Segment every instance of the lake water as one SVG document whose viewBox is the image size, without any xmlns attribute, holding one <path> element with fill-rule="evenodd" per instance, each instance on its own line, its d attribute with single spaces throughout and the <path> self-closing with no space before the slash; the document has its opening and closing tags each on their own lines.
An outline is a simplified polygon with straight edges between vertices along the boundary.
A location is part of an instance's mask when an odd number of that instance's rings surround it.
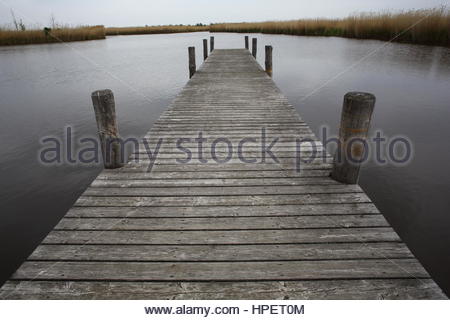
<svg viewBox="0 0 450 320">
<path fill-rule="evenodd" d="M 38 163 L 39 138 L 47 135 L 62 136 L 65 125 L 72 125 L 76 135 L 96 135 L 96 126 L 90 96 L 91 91 L 110 87 L 115 94 L 121 136 L 144 135 L 188 80 L 187 46 L 197 46 L 197 61 L 201 61 L 201 41 L 208 33 L 191 34 L 120 36 L 98 41 L 0 48 L 0 142 L 0 283 L 6 280 L 64 215 L 74 202 L 102 169 L 98 166 L 61 166 L 44 167 Z M 372 125 L 374 129 L 382 129 L 386 135 L 405 135 L 414 142 L 415 156 L 408 166 L 400 167 L 370 163 L 363 167 L 360 183 L 405 242 L 446 292 L 450 292 L 450 203 L 450 124 L 450 49 L 445 48 L 398 44 L 386 45 L 382 42 L 329 38 L 270 35 L 258 35 L 259 43 L 258 61 L 263 64 L 263 45 L 270 44 L 274 47 L 274 80 L 318 136 L 319 128 L 324 125 L 337 132 L 343 97 L 346 92 L 355 90 L 372 92 L 378 97 Z M 216 48 L 242 48 L 244 34 L 215 34 Z"/>
</svg>

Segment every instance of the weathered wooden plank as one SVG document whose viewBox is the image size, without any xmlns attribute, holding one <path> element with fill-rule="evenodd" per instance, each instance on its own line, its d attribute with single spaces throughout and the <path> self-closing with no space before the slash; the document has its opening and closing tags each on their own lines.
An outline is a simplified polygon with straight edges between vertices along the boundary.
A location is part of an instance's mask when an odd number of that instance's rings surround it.
<svg viewBox="0 0 450 320">
<path fill-rule="evenodd" d="M 154 164 L 151 168 L 151 172 L 199 172 L 232 171 L 238 172 L 243 171 L 291 171 L 295 174 L 298 173 L 295 164 L 279 164 L 272 162 L 273 163 L 257 164 L 246 164 L 242 163 L 232 164 L 220 164 L 211 162 L 207 164 L 202 164 L 197 162 L 183 165 L 167 164 Z M 149 172 L 150 162 L 142 161 L 138 163 L 129 164 L 125 167 L 116 170 L 126 173 L 140 172 L 143 173 Z M 300 162 L 300 171 L 321 170 L 332 170 L 332 164 L 325 164 L 318 162 L 320 163 L 302 164 Z"/>
<path fill-rule="evenodd" d="M 175 111 L 164 113 L 156 123 L 160 124 L 176 122 L 184 122 L 204 120 L 211 120 L 214 124 L 217 120 L 217 112 L 215 115 L 212 113 L 208 114 L 208 113 L 189 114 L 176 112 Z M 251 119 L 252 122 L 259 121 L 266 121 L 277 122 L 281 121 L 292 122 L 293 118 L 298 119 L 298 115 L 296 115 L 294 111 L 290 112 L 285 112 L 282 116 L 278 115 L 268 112 L 260 110 L 258 113 L 254 113 Z M 244 115 L 251 116 L 251 113 L 233 114 L 221 113 L 220 123 L 227 121 L 231 121 L 239 123 L 245 122 L 249 122 L 249 120 L 242 121 Z"/>
<path fill-rule="evenodd" d="M 204 137 L 211 139 L 218 138 L 224 136 L 237 139 L 241 138 L 261 138 L 261 129 L 253 129 L 251 128 L 247 129 L 225 130 L 226 129 L 213 128 L 213 129 L 201 131 Z M 183 130 L 169 129 L 163 127 L 159 129 L 155 128 L 149 131 L 145 137 L 160 137 L 164 138 L 169 137 L 198 138 L 199 130 Z M 267 139 L 273 139 L 279 137 L 288 137 L 295 138 L 300 136 L 304 133 L 312 133 L 308 126 L 295 129 L 291 129 L 287 128 L 283 129 L 266 129 L 266 135 Z"/>
<path fill-rule="evenodd" d="M 299 153 L 290 151 L 274 152 L 274 159 L 269 154 L 262 157 L 253 151 L 249 152 L 244 152 L 240 154 L 223 151 L 210 153 L 203 151 L 199 153 L 195 152 L 183 153 L 172 150 L 162 153 L 158 153 L 157 159 L 144 153 L 135 154 L 129 157 L 130 162 L 126 168 L 119 169 L 118 173 L 125 172 L 131 172 L 142 169 L 148 169 L 149 165 L 153 169 L 163 172 L 170 170 L 177 172 L 182 170 L 189 171 L 201 169 L 203 166 L 205 171 L 294 171 L 295 174 L 301 174 L 302 171 L 315 170 L 329 170 L 332 165 L 332 158 L 327 154 L 318 153 L 313 151 L 302 151 Z"/>
<path fill-rule="evenodd" d="M 215 132 L 208 134 L 202 133 L 202 137 L 208 142 L 212 142 L 217 139 L 222 138 L 226 138 L 227 140 L 236 144 L 240 142 L 244 139 L 251 139 L 257 142 L 262 142 L 261 133 L 237 133 L 228 131 L 230 132 L 225 133 Z M 192 143 L 199 138 L 199 132 L 189 134 L 180 132 L 180 133 L 172 132 L 155 132 L 150 134 L 143 137 L 143 140 L 153 143 L 162 139 L 166 143 L 176 143 L 180 138 L 186 139 L 190 139 Z M 283 142 L 296 141 L 296 139 L 314 138 L 311 132 L 300 134 L 292 134 L 290 135 L 283 132 L 279 132 L 281 133 L 266 135 L 266 141 L 272 141 L 278 138 L 277 142 Z M 187 144 L 188 140 L 185 144 Z"/>
<path fill-rule="evenodd" d="M 235 282 L 170 282 L 107 282 L 35 281 L 8 281 L 0 292 L 0 299 L 98 299 L 115 300 L 122 299 L 145 300 L 186 300 L 190 299 L 207 300 L 234 300 L 238 299 L 255 300 L 300 300 L 311 299 L 315 300 L 324 299 L 338 300 L 343 299 L 365 299 L 369 300 L 406 299 L 416 300 L 421 299 L 446 299 L 446 297 L 433 281 L 428 279 L 371 279 L 367 280 L 333 280 L 311 281 L 291 281 Z"/>
<path fill-rule="evenodd" d="M 219 120 L 211 121 L 206 124 L 201 119 L 195 120 L 182 120 L 182 121 L 174 119 L 175 120 L 168 120 L 164 122 L 157 122 L 155 125 L 156 129 L 159 126 L 169 127 L 174 126 L 178 127 L 180 126 L 189 126 L 196 127 L 197 124 L 201 127 L 227 127 L 225 128 L 234 127 L 266 127 L 266 126 L 270 128 L 274 127 L 284 127 L 282 126 L 293 128 L 291 127 L 299 124 L 296 120 L 291 120 L 277 121 L 277 125 L 274 126 L 272 121 L 266 120 L 248 120 L 236 122 L 232 122 L 229 120 Z"/>
<path fill-rule="evenodd" d="M 202 157 L 198 159 L 193 158 L 189 161 L 189 156 L 186 154 L 171 158 L 159 158 L 152 162 L 154 169 L 163 171 L 171 169 L 173 171 L 180 171 L 199 170 L 208 171 L 217 169 L 222 170 L 245 170 L 252 169 L 271 170 L 275 169 L 280 170 L 280 168 L 287 170 L 296 170 L 297 163 L 295 157 L 287 158 L 277 158 L 279 164 L 268 156 L 263 164 L 261 159 L 255 158 L 245 157 L 246 161 L 252 161 L 256 163 L 243 163 L 242 159 L 235 157 L 230 159 L 229 155 L 220 156 L 214 153 L 216 157 L 214 160 L 209 157 Z M 331 157 L 322 158 L 322 156 L 307 155 L 297 161 L 300 168 L 305 170 L 329 168 L 333 162 Z M 150 164 L 149 157 L 142 156 L 138 159 L 131 161 L 123 171 L 127 172 L 143 168 L 147 169 Z M 208 163 L 201 163 L 200 159 L 206 160 Z M 226 163 L 217 163 L 217 161 L 226 161 Z M 190 161 L 184 165 L 182 162 Z"/>
<path fill-rule="evenodd" d="M 385 227 L 389 226 L 387 222 L 382 215 L 347 215 L 341 216 L 336 215 L 332 216 L 308 216 L 286 217 L 241 217 L 221 218 L 217 217 L 207 218 L 144 218 L 140 219 L 134 218 L 121 219 L 87 218 L 80 219 L 74 218 L 66 218 L 61 220 L 54 230 L 236 230 L 269 229 L 299 229 L 322 228 L 357 227 Z"/>
<path fill-rule="evenodd" d="M 280 230 L 281 229 L 269 230 L 212 231 L 52 231 L 43 241 L 44 244 L 83 244 L 87 243 L 92 244 L 148 244 L 178 245 L 199 244 L 282 244 L 309 243 L 331 243 L 358 242 L 362 244 L 366 242 L 388 242 L 390 241 L 399 242 L 400 240 L 397 234 L 391 228 L 385 227 L 380 228 L 360 228 L 320 229 Z"/>
<path fill-rule="evenodd" d="M 210 187 L 143 187 L 137 188 L 127 187 L 123 188 L 109 187 L 105 188 L 101 187 L 93 187 L 89 188 L 85 191 L 84 196 L 107 196 L 109 197 L 116 196 L 187 196 L 191 195 L 198 196 L 206 196 L 210 195 L 215 196 L 242 195 L 284 195 L 291 194 L 295 195 L 308 194 L 352 193 L 363 193 L 362 189 L 356 185 L 335 185 L 331 184 L 329 185 L 289 186 L 265 186 L 261 187 L 253 186 L 249 187 L 237 186 L 224 187 L 226 186 Z"/>
<path fill-rule="evenodd" d="M 182 130 L 180 129 L 202 130 L 206 130 L 219 129 L 224 130 L 228 129 L 239 130 L 249 129 L 254 130 L 261 130 L 261 128 L 265 128 L 269 130 L 296 129 L 301 129 L 306 127 L 306 125 L 295 123 L 289 122 L 276 124 L 272 124 L 267 122 L 247 122 L 233 123 L 229 121 L 222 123 L 208 123 L 199 121 L 194 123 L 175 123 L 177 122 L 162 124 L 155 124 L 154 127 L 156 129 L 175 129 Z"/>
<path fill-rule="evenodd" d="M 279 153 L 291 153 L 291 157 L 295 158 L 296 152 L 310 152 L 315 154 L 319 159 L 324 153 L 323 147 L 317 144 L 314 146 L 309 143 L 304 143 L 298 149 L 295 143 L 291 143 L 287 144 L 276 144 L 269 150 L 276 155 Z M 211 145 L 205 145 L 201 148 L 204 154 L 212 154 L 212 151 L 220 153 L 230 153 L 238 155 L 239 153 L 238 144 L 235 144 L 232 150 L 227 146 L 223 144 L 219 144 L 212 150 Z M 258 152 L 261 156 L 264 151 L 261 144 L 245 144 L 241 153 Z M 159 149 L 159 154 L 179 152 L 182 151 L 174 144 L 166 144 L 162 143 Z M 149 150 L 152 152 L 157 149 L 157 143 L 149 143 L 147 147 L 143 146 L 136 150 L 136 153 L 143 154 L 147 154 Z M 193 153 L 198 151 L 198 145 L 191 144 L 190 146 L 183 144 L 182 147 L 188 148 Z M 266 147 L 268 147 L 271 142 L 269 140 Z M 270 156 L 266 153 L 268 157 Z"/>
<path fill-rule="evenodd" d="M 275 138 L 267 139 L 265 140 L 268 147 L 273 141 L 274 145 L 270 150 L 275 150 L 285 149 L 296 150 L 297 143 L 295 139 L 289 138 L 283 139 L 283 140 Z M 254 148 L 262 150 L 262 141 L 255 140 L 255 141 L 247 141 L 243 147 L 244 150 L 250 150 Z M 163 139 L 161 143 L 161 150 L 169 149 L 171 147 L 175 148 L 178 139 Z M 309 138 L 305 136 L 304 141 L 301 140 L 300 146 L 302 150 L 303 149 L 310 148 L 312 144 L 311 140 L 306 140 Z M 146 139 L 147 147 L 154 147 L 161 138 L 160 136 L 155 139 Z M 198 146 L 198 142 L 193 139 L 189 142 L 189 141 L 184 142 L 183 145 L 191 148 L 195 148 Z M 211 145 L 214 140 L 205 138 L 203 139 L 207 139 L 204 143 L 205 150 L 211 150 Z M 238 144 L 243 139 L 235 139 L 233 140 L 229 139 L 231 143 L 233 143 L 236 149 Z M 323 144 L 318 141 L 313 141 L 317 150 Z M 215 149 L 229 149 L 222 144 L 218 144 Z M 141 150 L 146 151 L 146 146 L 141 142 Z"/>
<path fill-rule="evenodd" d="M 194 107 L 191 105 L 184 105 L 185 110 L 170 109 L 163 114 L 158 121 L 163 122 L 164 119 L 178 119 L 182 118 L 195 119 L 199 119 L 213 117 L 218 112 L 226 118 L 241 120 L 246 116 L 256 116 L 251 120 L 260 119 L 277 119 L 292 120 L 292 116 L 301 121 L 296 113 L 295 109 L 285 109 L 282 116 L 273 112 L 278 111 L 284 107 L 280 106 L 272 105 L 269 107 L 255 108 L 257 107 L 241 109 L 241 113 L 237 114 L 234 112 L 240 107 L 229 107 L 224 111 L 219 109 L 219 105 L 212 109 L 206 104 L 203 106 L 198 106 Z M 202 110 L 201 114 L 197 113 Z M 217 117 L 213 118 L 217 120 Z"/>
<path fill-rule="evenodd" d="M 281 178 L 259 178 L 237 179 L 153 179 L 141 180 L 137 179 L 123 180 L 106 180 L 96 179 L 90 186 L 94 188 L 100 187 L 105 188 L 115 187 L 113 188 L 137 188 L 160 187 L 168 186 L 173 187 L 177 186 L 180 187 L 220 187 L 243 186 L 296 186 L 301 186 L 308 185 L 312 186 L 323 185 L 336 185 L 339 183 L 328 178 L 320 177 L 315 177 L 311 178 L 295 178 L 291 179 Z"/>
<path fill-rule="evenodd" d="M 247 139 L 242 147 L 244 150 L 255 146 L 261 148 L 262 142 L 266 141 L 267 146 L 274 141 L 275 146 L 296 146 L 296 141 L 310 141 L 314 138 L 314 134 L 303 134 L 296 137 L 281 137 L 277 136 L 267 137 L 264 141 L 256 137 L 228 137 L 226 134 L 218 137 L 208 137 L 202 136 L 205 140 L 204 145 L 208 146 L 218 139 L 224 139 L 231 144 L 234 149 L 237 150 L 239 143 L 243 143 L 243 139 Z M 179 141 L 183 147 L 193 148 L 197 148 L 198 144 L 198 137 L 180 137 L 186 140 L 181 141 L 179 137 L 167 137 L 156 135 L 148 137 L 144 137 L 146 143 L 151 146 L 154 145 L 161 140 L 162 146 L 176 146 Z M 217 144 L 217 147 L 224 146 L 224 142 Z M 304 143 L 305 147 L 311 144 L 310 142 L 308 144 Z M 317 147 L 322 145 L 317 143 Z M 205 121 L 209 121 L 206 118 Z"/>
<path fill-rule="evenodd" d="M 333 158 L 328 154 L 318 150 L 314 151 L 299 150 L 301 151 L 299 153 L 291 151 L 278 151 L 275 155 L 277 159 L 281 159 L 286 158 L 291 159 L 292 163 L 294 163 L 298 157 L 302 161 L 301 164 L 305 161 L 316 158 L 317 159 L 325 158 L 327 163 L 329 158 Z M 251 151 L 233 152 L 231 155 L 228 151 L 224 151 L 215 150 L 214 154 L 215 154 L 217 158 L 222 159 L 230 157 L 230 160 L 239 160 L 241 163 L 243 159 L 261 163 L 263 158 L 260 151 L 253 150 Z M 175 150 L 165 150 L 162 152 L 160 151 L 157 156 L 157 160 L 174 159 L 178 159 L 184 161 L 188 158 L 186 152 Z M 202 158 L 210 162 L 215 161 L 210 153 L 205 153 L 203 149 L 200 153 L 195 149 L 190 149 L 191 158 L 190 162 L 198 162 L 198 159 Z M 137 160 L 150 160 L 148 152 L 136 152 L 130 156 L 130 161 L 134 162 Z"/>
<path fill-rule="evenodd" d="M 244 299 L 249 300 L 279 300 L 330 299 L 334 300 L 347 299 L 414 299 L 446 299 L 445 296 L 432 280 L 424 279 L 372 279 L 368 280 L 334 280 L 312 281 L 296 281 L 230 282 L 210 282 L 206 283 L 198 282 L 99 282 L 41 281 L 8 281 L 0 292 L 0 299 L 113 299 L 158 300 L 162 299 L 171 300 L 203 299 L 228 300 Z"/>
<path fill-rule="evenodd" d="M 304 204 L 318 204 L 341 203 L 368 203 L 370 200 L 365 193 L 338 193 L 336 194 L 318 194 L 296 195 L 271 195 L 239 196 L 235 195 L 231 196 L 177 196 L 155 197 L 135 197 L 131 196 L 125 197 L 101 197 L 83 196 L 78 199 L 74 206 L 116 206 L 121 207 L 138 206 L 164 206 L 168 207 L 173 206 L 243 206 L 266 205 L 281 205 Z"/>
<path fill-rule="evenodd" d="M 313 177 L 329 177 L 330 169 L 325 170 L 303 170 L 299 172 L 292 170 L 273 170 L 267 171 L 261 170 L 223 171 L 219 170 L 215 171 L 183 171 L 172 172 L 170 171 L 133 172 L 112 172 L 104 171 L 96 178 L 99 180 L 108 179 L 106 180 L 153 179 L 230 179 L 263 178 L 277 178 L 281 177 L 290 178 Z"/>
<path fill-rule="evenodd" d="M 347 204 L 323 204 L 301 205 L 260 206 L 222 206 L 188 207 L 184 206 L 176 207 L 74 207 L 67 213 L 66 217 L 82 217 L 87 218 L 106 217 L 113 218 L 136 217 L 140 218 L 159 217 L 214 217 L 265 216 L 291 216 L 314 215 L 336 215 L 357 214 L 361 215 L 370 214 L 379 214 L 378 209 L 371 203 L 349 203 Z"/>
<path fill-rule="evenodd" d="M 295 261 L 259 262 L 183 262 L 173 263 L 151 262 L 70 262 L 62 261 L 58 263 L 57 268 L 54 267 L 54 262 L 28 261 L 23 264 L 12 277 L 12 279 L 19 280 L 33 279 L 38 280 L 49 280 L 53 279 L 68 280 L 87 280 L 146 281 L 250 281 L 273 280 L 299 280 L 384 278 L 430 278 L 427 273 L 416 259 L 376 260 L 371 260 Z"/>
<path fill-rule="evenodd" d="M 40 245 L 29 258 L 29 260 L 78 261 L 169 261 L 277 261 L 300 260 L 333 260 L 356 259 L 387 259 L 410 258 L 414 257 L 403 243 L 387 242 L 385 243 L 346 243 L 334 244 L 330 243 L 316 244 L 270 245 L 188 245 L 180 246 L 150 245 Z"/>
</svg>

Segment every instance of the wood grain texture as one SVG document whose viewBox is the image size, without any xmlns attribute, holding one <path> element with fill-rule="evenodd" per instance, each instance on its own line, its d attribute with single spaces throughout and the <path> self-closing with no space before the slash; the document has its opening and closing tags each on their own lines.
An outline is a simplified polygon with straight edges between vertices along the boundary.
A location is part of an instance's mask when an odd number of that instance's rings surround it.
<svg viewBox="0 0 450 320">
<path fill-rule="evenodd" d="M 101 147 L 104 165 L 105 169 L 114 169 L 122 167 L 124 164 L 121 158 L 120 147 L 116 140 L 120 138 L 119 134 L 115 108 L 115 99 L 112 91 L 108 89 L 95 91 L 90 95 L 93 103 L 98 132 L 100 140 Z"/>
<path fill-rule="evenodd" d="M 121 299 L 144 300 L 187 300 L 191 299 L 202 300 L 234 300 L 238 299 L 253 300 L 269 300 L 274 299 L 281 300 L 330 299 L 334 300 L 347 299 L 375 299 L 384 300 L 388 299 L 397 300 L 409 299 L 413 300 L 422 299 L 446 299 L 433 281 L 428 279 L 365 279 L 363 280 L 333 280 L 311 281 L 271 281 L 249 282 L 156 282 L 114 282 L 106 281 L 102 282 L 70 281 L 8 281 L 0 292 L 0 299 L 99 299 L 116 300 Z"/>
<path fill-rule="evenodd" d="M 315 260 L 380 259 L 387 258 L 391 259 L 414 258 L 404 244 L 396 242 L 382 242 L 380 243 L 331 243 L 282 245 L 278 244 L 258 245 L 149 245 L 65 245 L 40 245 L 28 259 L 35 261 L 144 261 L 148 262 L 203 261 L 260 261 Z"/>
<path fill-rule="evenodd" d="M 369 93 L 357 92 L 348 92 L 344 98 L 344 103 L 342 111 L 339 135 L 340 144 L 336 153 L 333 170 L 331 176 L 334 179 L 340 182 L 350 184 L 357 184 L 359 179 L 359 175 L 361 163 L 367 156 L 368 151 L 364 141 L 366 141 L 376 100 L 375 96 Z"/>
<path fill-rule="evenodd" d="M 87 281 L 91 280 L 116 281 L 250 281 L 273 280 L 318 280 L 341 279 L 414 278 L 428 278 L 428 274 L 416 259 L 399 259 L 392 261 L 385 259 L 375 260 L 292 261 L 260 262 L 179 262 L 175 263 L 147 262 L 73 262 L 60 261 L 56 266 L 54 262 L 38 261 L 26 261 L 11 279 L 18 280 L 34 279 L 39 280 L 70 280 Z"/>
<path fill-rule="evenodd" d="M 388 224 L 382 215 L 366 215 L 362 216 L 348 215 L 339 216 L 308 216 L 286 217 L 237 217 L 187 218 L 125 218 L 113 219 L 106 220 L 102 218 L 65 218 L 56 226 L 54 230 L 149 230 L 157 230 L 161 231 L 170 230 L 251 230 L 274 229 L 298 229 L 321 228 L 341 228 L 370 227 L 387 227 Z"/>
<path fill-rule="evenodd" d="M 148 218 L 165 217 L 170 218 L 193 217 L 237 217 L 286 216 L 319 215 L 331 216 L 336 215 L 357 214 L 362 215 L 379 213 L 378 209 L 371 203 L 348 203 L 344 204 L 311 204 L 293 205 L 251 206 L 219 206 L 191 207 L 184 206 L 172 207 L 133 207 L 109 207 L 105 206 L 101 207 L 74 207 L 67 213 L 66 217 L 72 217 L 95 218 L 99 217 L 112 218 L 130 218 L 134 217 L 139 218 Z"/>
<path fill-rule="evenodd" d="M 148 244 L 189 245 L 201 244 L 216 245 L 223 244 L 227 245 L 252 244 L 269 244 L 322 243 L 333 243 L 358 242 L 362 245 L 367 242 L 373 242 L 400 241 L 398 235 L 390 228 L 353 228 L 349 229 L 342 228 L 338 229 L 316 229 L 286 230 L 281 229 L 263 230 L 219 230 L 207 231 L 203 230 L 189 231 L 178 230 L 174 231 L 114 231 L 110 230 L 106 231 L 59 231 L 55 230 L 50 233 L 42 243 L 47 244 L 127 244 L 144 245 Z"/>
</svg>

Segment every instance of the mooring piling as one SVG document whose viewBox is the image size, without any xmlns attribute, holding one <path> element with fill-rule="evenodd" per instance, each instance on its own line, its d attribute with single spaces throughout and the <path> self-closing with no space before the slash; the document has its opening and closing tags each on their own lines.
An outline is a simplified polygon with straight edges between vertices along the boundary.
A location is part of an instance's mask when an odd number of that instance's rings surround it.
<svg viewBox="0 0 450 320">
<path fill-rule="evenodd" d="M 253 38 L 252 41 L 252 54 L 255 59 L 256 59 L 257 55 L 257 38 Z"/>
<path fill-rule="evenodd" d="M 104 167 L 107 169 L 114 169 L 122 167 L 124 165 L 122 159 L 120 139 L 118 129 L 118 125 L 116 117 L 114 96 L 112 91 L 108 89 L 93 92 L 91 96 L 94 108 L 97 125 L 101 146 L 104 163 Z"/>
<path fill-rule="evenodd" d="M 270 77 L 272 77 L 273 73 L 272 58 L 273 47 L 269 45 L 270 46 L 265 46 L 265 70 Z"/>
<path fill-rule="evenodd" d="M 210 37 L 210 52 L 213 52 L 214 48 L 214 37 L 212 37 L 214 36 Z"/>
<path fill-rule="evenodd" d="M 245 36 L 245 49 L 249 50 L 249 36 Z"/>
<path fill-rule="evenodd" d="M 195 51 L 195 47 L 190 47 L 188 48 L 189 56 L 189 77 L 192 78 L 196 71 L 196 66 Z"/>
<path fill-rule="evenodd" d="M 350 92 L 345 95 L 342 112 L 339 137 L 339 143 L 334 160 L 334 165 L 331 176 L 336 181 L 348 184 L 357 184 L 358 182 L 361 164 L 367 157 L 367 144 L 366 140 L 370 126 L 371 118 L 374 108 L 376 99 L 373 94 L 361 92 Z"/>
<path fill-rule="evenodd" d="M 208 57 L 208 43 L 207 39 L 203 39 L 203 53 L 204 59 L 205 61 Z"/>
</svg>

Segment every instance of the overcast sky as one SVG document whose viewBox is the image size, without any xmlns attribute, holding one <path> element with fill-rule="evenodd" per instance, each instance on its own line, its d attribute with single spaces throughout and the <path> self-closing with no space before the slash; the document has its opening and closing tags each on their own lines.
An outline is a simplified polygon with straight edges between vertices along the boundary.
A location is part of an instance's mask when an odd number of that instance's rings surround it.
<svg viewBox="0 0 450 320">
<path fill-rule="evenodd" d="M 221 22 L 252 21 L 277 20 L 324 17 L 343 17 L 356 12 L 381 11 L 386 9 L 395 10 L 427 8 L 450 4 L 450 0 L 297 0 L 0 0 L 0 26 L 11 22 L 11 7 L 15 12 L 17 17 L 22 18 L 26 24 L 33 24 L 41 26 L 49 24 L 51 14 L 55 15 L 57 22 L 73 25 L 87 24 L 91 25 L 100 24 L 107 26 L 132 26 L 141 25 L 182 24 Z"/>
</svg>

